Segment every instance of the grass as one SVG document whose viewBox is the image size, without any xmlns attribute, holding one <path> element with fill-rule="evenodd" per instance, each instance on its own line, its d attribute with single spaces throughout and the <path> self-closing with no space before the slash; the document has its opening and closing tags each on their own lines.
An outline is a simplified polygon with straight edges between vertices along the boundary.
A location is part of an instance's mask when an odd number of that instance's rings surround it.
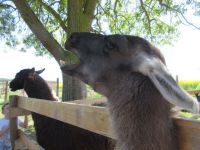
<svg viewBox="0 0 200 150">
<path fill-rule="evenodd" d="M 179 114 L 180 117 L 193 119 L 198 120 L 200 121 L 200 115 L 195 114 L 188 112 L 184 111 L 180 111 Z"/>
</svg>

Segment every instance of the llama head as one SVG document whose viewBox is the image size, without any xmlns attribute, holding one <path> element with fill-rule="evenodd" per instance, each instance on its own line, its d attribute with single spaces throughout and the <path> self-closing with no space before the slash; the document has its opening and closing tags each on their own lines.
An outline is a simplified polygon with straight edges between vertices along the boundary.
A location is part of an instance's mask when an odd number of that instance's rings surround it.
<svg viewBox="0 0 200 150">
<path fill-rule="evenodd" d="M 21 89 L 25 88 L 24 87 L 25 82 L 28 80 L 34 80 L 36 76 L 43 72 L 45 69 L 40 70 L 36 71 L 35 72 L 35 68 L 31 68 L 33 69 L 24 69 L 20 71 L 16 74 L 14 79 L 10 82 L 10 87 L 11 91 L 15 91 Z"/>
<path fill-rule="evenodd" d="M 121 35 L 105 35 L 83 32 L 75 32 L 70 36 L 65 45 L 66 49 L 71 51 L 76 54 L 80 61 L 78 63 L 70 65 L 65 65 L 61 67 L 62 71 L 67 74 L 76 77 L 89 84 L 97 91 L 105 95 L 109 94 L 109 89 L 107 86 L 107 82 L 113 78 L 113 74 L 119 74 L 124 72 L 131 72 L 129 73 L 137 72 L 149 77 L 149 78 L 158 90 L 167 101 L 175 105 L 182 107 L 186 109 L 191 110 L 195 113 L 199 113 L 199 104 L 196 99 L 193 98 L 188 94 L 181 89 L 174 80 L 166 67 L 164 59 L 160 51 L 145 40 L 141 38 L 133 36 Z"/>
</svg>

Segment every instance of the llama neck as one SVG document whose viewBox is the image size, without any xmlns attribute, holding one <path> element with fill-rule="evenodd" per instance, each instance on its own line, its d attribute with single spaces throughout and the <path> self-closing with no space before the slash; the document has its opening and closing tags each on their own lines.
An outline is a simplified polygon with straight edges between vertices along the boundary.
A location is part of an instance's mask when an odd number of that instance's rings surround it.
<svg viewBox="0 0 200 150">
<path fill-rule="evenodd" d="M 177 150 L 177 148 L 172 140 L 176 141 L 174 136 L 172 134 L 173 126 L 172 122 L 170 118 L 170 108 L 168 102 L 166 102 L 152 83 L 148 78 L 138 73 L 130 76 L 129 75 L 121 77 L 117 85 L 112 88 L 112 94 L 108 98 L 108 105 L 109 109 L 113 122 L 114 129 L 116 132 L 118 139 L 120 145 L 122 150 L 138 150 L 136 149 L 145 150 Z"/>
<path fill-rule="evenodd" d="M 28 97 L 37 98 L 41 99 L 54 100 L 53 94 L 52 94 L 51 90 L 46 82 L 47 81 L 44 81 L 39 75 L 34 81 L 30 80 L 27 80 L 24 85 L 24 89 L 28 96 Z"/>
</svg>

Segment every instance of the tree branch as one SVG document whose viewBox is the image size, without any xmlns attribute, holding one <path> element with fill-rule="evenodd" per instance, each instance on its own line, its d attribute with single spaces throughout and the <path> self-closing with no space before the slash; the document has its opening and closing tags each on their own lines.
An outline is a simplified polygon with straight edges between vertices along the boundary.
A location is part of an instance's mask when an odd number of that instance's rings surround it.
<svg viewBox="0 0 200 150">
<path fill-rule="evenodd" d="M 200 27 L 197 26 L 187 20 L 185 16 L 181 13 L 180 14 L 186 23 L 190 25 L 191 26 L 192 26 L 197 29 L 200 30 Z"/>
<path fill-rule="evenodd" d="M 96 14 L 94 16 L 96 20 L 96 24 L 100 31 L 101 34 L 102 31 L 101 26 L 99 20 L 97 16 L 99 12 L 99 6 L 97 6 Z M 97 34 L 97 31 L 93 29 L 92 31 L 96 32 Z"/>
<path fill-rule="evenodd" d="M 149 31 L 149 32 L 151 36 L 151 20 L 149 15 L 144 5 L 143 0 L 140 0 L 141 7 L 145 14 L 147 18 Z"/>
<path fill-rule="evenodd" d="M 114 25 L 116 29 L 117 27 L 117 15 L 118 17 L 117 12 L 116 8 L 117 10 L 117 5 L 119 1 L 120 0 L 115 0 L 113 12 L 114 14 L 115 24 Z"/>
<path fill-rule="evenodd" d="M 11 5 L 7 4 L 3 4 L 3 3 L 4 2 L 0 3 L 0 8 L 7 9 L 12 8 L 15 12 L 16 8 Z"/>
<path fill-rule="evenodd" d="M 10 0 L 2 0 L 1 3 L 7 2 L 8 1 L 12 1 Z"/>
<path fill-rule="evenodd" d="M 63 21 L 58 13 L 51 7 L 42 1 L 43 0 L 38 0 L 38 1 L 47 11 L 53 15 L 53 16 L 58 22 L 64 31 L 67 33 L 67 28 L 64 21 Z"/>
<path fill-rule="evenodd" d="M 83 6 L 83 11 L 84 9 L 83 14 L 89 15 L 87 16 L 90 16 L 90 19 L 93 19 L 94 17 L 94 13 L 97 1 L 98 0 L 85 0 L 85 2 Z"/>
<path fill-rule="evenodd" d="M 173 8 L 166 4 L 161 1 L 163 0 L 158 0 L 160 5 L 161 6 L 165 7 L 165 8 L 170 10 L 173 11 L 174 11 L 181 15 L 181 16 L 185 22 L 191 26 L 192 26 L 197 29 L 200 30 L 200 27 L 197 26 L 192 23 L 186 19 L 186 18 L 183 14 L 183 13 L 178 10 Z"/>
<path fill-rule="evenodd" d="M 62 60 L 66 61 L 66 56 L 72 55 L 71 54 L 71 53 L 64 50 L 60 45 L 52 36 L 46 29 L 34 13 L 31 9 L 26 1 L 27 0 L 12 0 L 17 8 L 23 19 L 26 23 L 28 26 L 39 40 L 43 45 L 54 57 L 57 60 L 58 64 L 60 60 Z"/>
<path fill-rule="evenodd" d="M 113 10 L 116 15 L 117 2 L 118 4 L 119 0 L 115 0 L 114 6 L 114 10 Z"/>
<path fill-rule="evenodd" d="M 54 1 L 48 6 L 51 6 L 55 4 L 61 2 L 59 1 Z"/>
</svg>

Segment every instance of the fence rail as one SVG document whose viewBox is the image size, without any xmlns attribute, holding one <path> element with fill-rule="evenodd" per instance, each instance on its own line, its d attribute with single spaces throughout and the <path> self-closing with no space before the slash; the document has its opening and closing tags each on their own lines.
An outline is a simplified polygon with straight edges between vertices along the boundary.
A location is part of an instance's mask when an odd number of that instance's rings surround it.
<svg viewBox="0 0 200 150">
<path fill-rule="evenodd" d="M 30 111 L 38 113 L 58 120 L 74 125 L 87 130 L 115 139 L 115 136 L 113 132 L 110 119 L 106 108 L 91 106 L 87 104 L 95 101 L 87 100 L 67 102 L 55 102 L 38 99 L 24 97 L 16 96 L 11 96 L 10 99 L 11 107 L 10 111 L 11 141 L 13 146 L 17 145 L 17 143 L 23 143 L 30 150 L 38 150 L 42 148 L 35 141 L 31 140 L 21 131 L 17 137 L 17 126 L 16 117 L 22 115 L 30 113 Z M 200 150 L 200 121 L 193 120 L 180 118 L 173 118 L 178 130 L 178 134 L 180 145 L 180 150 Z"/>
<path fill-rule="evenodd" d="M 4 102 L 8 101 L 9 93 L 9 82 L 12 80 L 0 80 L 0 96 L 3 96 Z M 59 87 L 60 81 L 59 83 L 59 78 L 57 78 L 56 81 L 47 81 L 48 84 L 51 88 L 52 86 L 52 88 L 58 98 L 60 96 L 62 95 L 59 95 L 61 91 Z M 20 94 L 21 96 L 25 96 L 25 94 L 24 90 L 21 90 Z"/>
<path fill-rule="evenodd" d="M 188 90 L 186 91 L 190 94 L 196 94 L 200 93 L 200 90 Z"/>
<path fill-rule="evenodd" d="M 1 95 L 4 94 L 4 99 L 3 97 L 4 101 L 7 101 L 8 97 L 8 82 L 10 81 L 2 81 L 4 82 L 0 81 L 0 93 Z"/>
</svg>

